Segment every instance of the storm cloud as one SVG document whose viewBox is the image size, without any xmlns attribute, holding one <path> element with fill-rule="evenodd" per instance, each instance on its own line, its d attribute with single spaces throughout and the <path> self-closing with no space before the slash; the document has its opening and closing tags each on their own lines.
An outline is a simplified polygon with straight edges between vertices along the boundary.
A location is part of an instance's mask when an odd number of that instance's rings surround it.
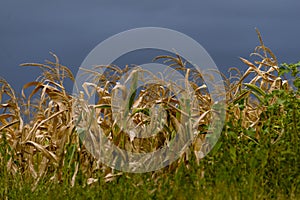
<svg viewBox="0 0 300 200">
<path fill-rule="evenodd" d="M 19 67 L 19 64 L 26 62 L 42 62 L 46 59 L 51 59 L 50 50 L 59 56 L 63 64 L 69 66 L 75 74 L 85 57 L 98 43 L 115 34 L 133 28 L 150 26 L 170 28 L 186 34 L 194 39 L 204 46 L 221 70 L 225 71 L 231 66 L 240 67 L 244 66 L 237 57 L 248 57 L 258 43 L 255 27 L 259 28 L 263 36 L 265 42 L 279 57 L 279 62 L 295 62 L 300 60 L 300 44 L 299 39 L 300 31 L 299 14 L 300 2 L 295 0 L 285 1 L 260 1 L 256 0 L 246 1 L 231 0 L 225 1 L 201 1 L 197 0 L 189 1 L 170 0 L 158 1 L 140 1 L 134 0 L 114 1 L 81 1 L 77 0 L 67 1 L 60 1 L 56 0 L 48 1 L 28 0 L 24 1 L 14 0 L 1 0 L 0 8 L 0 76 L 9 81 L 18 91 L 24 83 L 34 80 L 38 75 L 39 70 Z"/>
</svg>

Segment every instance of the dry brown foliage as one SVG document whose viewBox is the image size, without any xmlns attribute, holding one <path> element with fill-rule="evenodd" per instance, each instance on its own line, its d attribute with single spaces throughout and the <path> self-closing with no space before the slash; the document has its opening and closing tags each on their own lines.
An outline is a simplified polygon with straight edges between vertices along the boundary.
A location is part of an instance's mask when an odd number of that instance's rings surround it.
<svg viewBox="0 0 300 200">
<path fill-rule="evenodd" d="M 48 181 L 62 181 L 67 177 L 70 185 L 74 185 L 77 174 L 80 170 L 86 177 L 89 185 L 97 180 L 95 173 L 102 171 L 106 181 L 110 181 L 121 174 L 114 174 L 112 170 L 98 162 L 86 149 L 80 140 L 74 114 L 74 105 L 81 99 L 76 99 L 68 94 L 64 86 L 64 81 L 67 77 L 74 81 L 71 71 L 65 66 L 61 65 L 57 56 L 53 54 L 54 62 L 48 61 L 44 64 L 31 63 L 21 64 L 27 66 L 39 67 L 42 71 L 42 75 L 38 79 L 23 86 L 22 98 L 17 97 L 12 87 L 3 78 L 0 82 L 0 143 L 6 140 L 10 148 L 7 152 L 10 157 L 6 165 L 11 174 L 21 174 L 26 178 L 36 179 L 34 188 L 42 178 L 46 177 Z M 143 89 L 130 105 L 132 111 L 130 115 L 135 127 L 143 128 L 152 121 L 149 112 L 155 105 L 164 105 L 167 109 L 167 120 L 159 134 L 149 138 L 132 138 L 118 126 L 112 116 L 112 109 L 111 98 L 114 90 L 125 90 L 124 86 L 116 84 L 121 76 L 130 71 L 129 65 L 122 69 L 116 66 L 97 66 L 94 71 L 86 71 L 95 78 L 93 82 L 85 82 L 86 94 L 92 87 L 98 98 L 98 102 L 85 108 L 87 114 L 93 108 L 97 116 L 95 126 L 99 126 L 105 131 L 105 135 L 117 146 L 132 152 L 146 152 L 153 151 L 167 144 L 172 138 L 174 133 L 178 130 L 180 117 L 188 114 L 177 107 L 178 99 L 166 88 L 159 84 L 151 84 Z M 264 45 L 259 31 L 257 31 L 260 43 L 253 53 L 258 59 L 254 62 L 241 58 L 242 62 L 249 67 L 243 75 L 238 68 L 231 68 L 229 79 L 223 74 L 227 100 L 227 119 L 242 119 L 242 124 L 245 129 L 252 128 L 256 130 L 256 139 L 260 138 L 260 114 L 265 109 L 260 103 L 266 94 L 278 88 L 289 90 L 288 82 L 277 75 L 278 69 L 278 62 L 272 51 Z M 200 160 L 199 152 L 203 150 L 203 141 L 207 130 L 206 126 L 212 116 L 212 101 L 205 84 L 199 85 L 199 80 L 203 82 L 203 77 L 199 72 L 189 69 L 179 56 L 160 56 L 155 59 L 162 59 L 173 68 L 184 73 L 186 78 L 193 88 L 195 97 L 199 103 L 200 116 L 197 122 L 199 134 L 195 139 L 189 152 L 184 153 L 177 163 L 186 161 L 193 151 Z M 96 68 L 107 67 L 109 75 L 97 73 Z M 168 170 L 176 168 L 176 163 L 170 166 Z M 242 99 L 244 103 L 244 107 L 239 106 Z M 134 76 L 134 70 L 127 76 Z M 25 90 L 30 91 L 28 96 L 25 95 Z M 29 118 L 29 123 L 24 119 Z"/>
</svg>

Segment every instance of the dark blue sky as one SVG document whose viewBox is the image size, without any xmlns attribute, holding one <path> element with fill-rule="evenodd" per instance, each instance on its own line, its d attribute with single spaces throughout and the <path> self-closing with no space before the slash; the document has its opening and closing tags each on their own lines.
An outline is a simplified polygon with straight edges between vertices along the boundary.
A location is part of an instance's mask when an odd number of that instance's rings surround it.
<svg viewBox="0 0 300 200">
<path fill-rule="evenodd" d="M 257 0 L 245 1 L 235 0 L 219 1 L 213 0 L 207 1 L 195 0 L 191 1 L 175 0 L 147 1 L 129 0 L 117 1 L 113 0 L 107 1 L 96 0 L 86 1 L 78 0 L 66 1 L 50 0 L 52 1 L 30 0 L 23 1 L 17 0 L 0 0 L 0 75 L 13 85 L 18 91 L 24 83 L 32 81 L 37 77 L 39 70 L 32 68 L 23 68 L 18 65 L 25 62 L 42 62 L 46 59 L 51 59 L 49 51 L 56 53 L 60 58 L 62 63 L 68 66 L 75 73 L 83 60 L 87 55 L 98 43 L 115 34 L 133 28 L 149 26 L 170 28 L 186 34 L 200 43 L 208 52 L 222 71 L 232 66 L 239 67 L 243 66 L 238 57 L 248 57 L 258 43 L 255 27 L 259 28 L 263 36 L 266 45 L 270 47 L 278 57 L 280 62 L 295 62 L 300 60 L 300 44 L 299 40 L 300 32 L 300 1 L 296 0 Z"/>
</svg>

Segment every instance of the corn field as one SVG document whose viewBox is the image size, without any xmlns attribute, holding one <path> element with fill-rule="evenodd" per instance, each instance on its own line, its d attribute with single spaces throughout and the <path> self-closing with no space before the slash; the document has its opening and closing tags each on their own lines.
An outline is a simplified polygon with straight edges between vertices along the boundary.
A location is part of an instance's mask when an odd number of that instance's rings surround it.
<svg viewBox="0 0 300 200">
<path fill-rule="evenodd" d="M 144 86 L 139 93 L 134 93 L 127 110 L 136 130 L 143 129 L 147 126 L 151 128 L 161 127 L 160 133 L 148 138 L 136 138 L 127 133 L 117 124 L 117 120 L 113 116 L 113 108 L 112 100 L 115 90 L 125 90 L 123 85 L 119 84 L 120 77 L 130 71 L 131 67 L 105 66 L 109 69 L 106 74 L 99 74 L 96 70 L 85 72 L 94 77 L 94 81 L 85 83 L 84 87 L 88 92 L 91 87 L 95 93 L 97 100 L 94 105 L 81 104 L 80 98 L 76 98 L 67 92 L 64 81 L 68 79 L 75 81 L 74 76 L 69 68 L 60 63 L 59 58 L 53 53 L 53 61 L 47 61 L 43 64 L 35 63 L 23 63 L 21 67 L 38 67 L 41 71 L 41 75 L 34 81 L 24 85 L 21 94 L 17 94 L 7 81 L 0 79 L 0 143 L 1 147 L 0 160 L 1 164 L 5 166 L 5 173 L 13 177 L 17 176 L 25 180 L 34 180 L 31 188 L 33 192 L 41 181 L 48 184 L 66 182 L 69 186 L 73 187 L 79 174 L 85 178 L 84 185 L 92 185 L 100 179 L 107 183 L 126 175 L 103 164 L 88 151 L 85 143 L 81 140 L 80 127 L 77 120 L 79 116 L 84 119 L 93 111 L 96 117 L 91 124 L 92 129 L 102 128 L 107 139 L 118 147 L 128 151 L 137 153 L 154 151 L 168 144 L 180 128 L 179 119 L 186 114 L 178 105 L 179 101 L 169 89 L 161 86 L 159 80 L 154 83 Z M 228 75 L 222 74 L 226 91 L 226 123 L 230 122 L 232 126 L 241 125 L 242 130 L 252 130 L 256 133 L 250 136 L 241 131 L 236 131 L 236 137 L 240 140 L 251 141 L 258 144 L 266 137 L 262 131 L 265 123 L 268 119 L 264 117 L 267 110 L 267 105 L 271 105 L 278 101 L 278 97 L 266 98 L 271 94 L 279 90 L 288 92 L 294 90 L 289 80 L 280 74 L 279 64 L 275 55 L 269 48 L 265 46 L 258 30 L 257 32 L 260 44 L 251 55 L 255 58 L 253 62 L 244 58 L 240 58 L 241 62 L 247 66 L 247 70 L 243 73 L 237 68 L 229 68 Z M 197 123 L 198 134 L 194 139 L 191 146 L 173 163 L 157 172 L 153 172 L 154 178 L 162 174 L 176 172 L 181 164 L 189 168 L 189 160 L 194 159 L 198 165 L 206 148 L 203 144 L 206 136 L 210 134 L 207 126 L 214 115 L 213 102 L 203 79 L 203 74 L 188 68 L 180 56 L 161 56 L 154 58 L 167 64 L 184 75 L 194 91 L 194 97 L 199 103 L 197 108 L 200 113 Z M 151 108 L 162 104 L 165 109 L 165 117 L 167 118 L 162 125 L 151 125 Z M 270 137 L 270 144 L 277 144 L 286 131 L 281 128 L 280 120 L 273 125 L 278 127 Z M 76 106 L 81 106 L 85 114 L 76 113 Z M 278 116 L 285 112 L 283 107 L 278 107 Z M 227 125 L 224 125 L 224 132 L 221 137 L 226 136 Z M 136 72 L 132 70 L 128 76 L 134 77 Z M 299 95 L 293 97 L 299 101 Z M 85 136 L 91 137 L 92 133 Z M 204 168 L 203 174 L 207 173 Z"/>
</svg>

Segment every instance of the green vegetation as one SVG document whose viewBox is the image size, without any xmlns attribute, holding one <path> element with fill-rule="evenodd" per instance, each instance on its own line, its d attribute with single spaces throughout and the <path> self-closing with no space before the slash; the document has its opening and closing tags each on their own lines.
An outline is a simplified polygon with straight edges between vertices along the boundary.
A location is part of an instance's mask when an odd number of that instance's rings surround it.
<svg viewBox="0 0 300 200">
<path fill-rule="evenodd" d="M 22 66 L 35 66 L 41 68 L 43 74 L 35 81 L 24 85 L 22 96 L 18 97 L 8 83 L 2 79 L 0 84 L 0 199 L 300 199 L 300 193 L 300 76 L 300 63 L 279 65 L 275 56 L 270 49 L 265 46 L 258 31 L 260 43 L 253 55 L 260 59 L 253 62 L 241 58 L 242 62 L 248 66 L 248 70 L 244 73 L 235 68 L 230 69 L 229 79 L 224 76 L 227 100 L 226 119 L 220 139 L 210 153 L 201 160 L 198 151 L 202 151 L 201 144 L 207 133 L 207 124 L 212 114 L 212 103 L 205 87 L 199 86 L 199 82 L 188 77 L 189 73 L 201 78 L 201 74 L 190 73 L 179 56 L 172 57 L 162 56 L 156 59 L 168 59 L 172 66 L 184 73 L 196 92 L 194 97 L 201 102 L 199 109 L 203 115 L 198 125 L 199 135 L 188 150 L 176 162 L 158 171 L 139 174 L 135 174 L 115 171 L 100 163 L 89 153 L 80 139 L 72 114 L 76 100 L 65 91 L 64 78 L 75 79 L 69 69 L 59 63 L 57 56 L 53 54 L 55 61 L 44 64 L 29 63 Z M 112 117 L 110 97 L 120 76 L 130 70 L 127 68 L 121 69 L 115 66 L 110 66 L 109 76 L 98 76 L 95 72 L 95 86 L 99 99 L 94 108 L 100 121 L 94 126 L 101 126 L 116 145 L 130 151 L 142 152 L 155 150 L 165 145 L 178 129 L 178 119 L 185 113 L 174 105 L 177 101 L 167 90 L 156 85 L 148 85 L 141 94 L 133 92 L 135 98 L 131 97 L 128 111 L 140 126 L 149 122 L 149 109 L 153 106 L 150 102 L 158 102 L 166 107 L 169 121 L 164 124 L 165 129 L 157 136 L 147 139 L 132 139 L 117 126 Z"/>
</svg>

